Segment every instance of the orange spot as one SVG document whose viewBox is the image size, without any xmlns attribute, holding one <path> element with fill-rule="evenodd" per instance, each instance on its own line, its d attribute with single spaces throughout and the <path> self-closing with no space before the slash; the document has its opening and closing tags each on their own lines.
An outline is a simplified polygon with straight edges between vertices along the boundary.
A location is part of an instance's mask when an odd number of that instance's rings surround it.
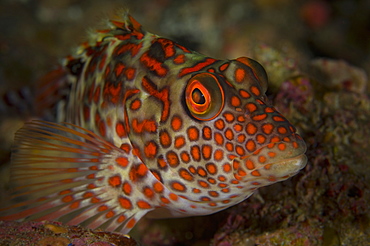
<svg viewBox="0 0 370 246">
<path fill-rule="evenodd" d="M 128 159 L 125 157 L 117 157 L 116 160 L 115 160 L 118 165 L 122 167 L 127 167 L 127 166 L 129 163 Z"/>
<path fill-rule="evenodd" d="M 284 151 L 286 149 L 286 145 L 283 143 L 279 143 L 278 145 L 278 149 L 282 151 Z"/>
<path fill-rule="evenodd" d="M 221 72 L 225 70 L 226 70 L 229 65 L 229 63 L 224 63 L 226 64 L 222 64 L 219 68 L 219 69 Z"/>
<path fill-rule="evenodd" d="M 273 143 L 279 142 L 280 140 L 280 138 L 276 136 L 272 138 L 271 138 L 270 142 Z"/>
<path fill-rule="evenodd" d="M 187 152 L 183 151 L 180 155 L 181 160 L 186 163 L 188 163 L 190 160 L 190 156 Z"/>
<path fill-rule="evenodd" d="M 173 60 L 174 63 L 177 64 L 181 64 L 185 62 L 185 55 L 183 54 L 179 54 L 181 55 L 176 56 Z"/>
<path fill-rule="evenodd" d="M 270 135 L 274 129 L 274 127 L 271 123 L 267 123 L 262 125 L 262 130 L 265 134 Z"/>
<path fill-rule="evenodd" d="M 127 228 L 133 228 L 134 227 L 136 223 L 136 219 L 134 218 L 133 218 L 129 220 L 126 225 Z"/>
<path fill-rule="evenodd" d="M 260 96 L 261 93 L 259 89 L 255 86 L 251 86 L 250 89 L 251 92 L 256 96 Z"/>
<path fill-rule="evenodd" d="M 143 133 L 144 131 L 149 132 L 156 132 L 157 130 L 157 126 L 155 121 L 151 120 L 144 120 L 141 122 L 138 121 L 138 119 L 133 119 L 131 123 L 133 130 L 137 133 Z"/>
<path fill-rule="evenodd" d="M 204 128 L 203 126 L 202 134 L 204 139 L 209 140 L 212 138 L 212 131 L 210 127 L 206 126 Z"/>
<path fill-rule="evenodd" d="M 217 161 L 219 161 L 223 159 L 224 152 L 222 151 L 224 150 L 217 149 L 214 153 L 214 159 Z"/>
<path fill-rule="evenodd" d="M 171 138 L 166 130 L 164 130 L 160 132 L 159 135 L 161 145 L 165 148 L 168 148 L 171 144 Z"/>
<path fill-rule="evenodd" d="M 209 188 L 209 184 L 207 182 L 200 180 L 199 179 L 198 183 L 201 187 L 205 188 Z"/>
<path fill-rule="evenodd" d="M 105 205 L 100 205 L 102 206 L 99 206 L 97 210 L 100 212 L 107 210 L 109 208 Z"/>
<path fill-rule="evenodd" d="M 107 219 L 111 218 L 116 214 L 112 211 L 109 211 L 105 216 Z"/>
<path fill-rule="evenodd" d="M 256 137 L 257 142 L 260 144 L 261 144 L 265 143 L 266 139 L 266 137 L 260 134 L 259 133 Z"/>
<path fill-rule="evenodd" d="M 220 183 L 217 185 L 221 188 L 224 188 L 228 186 L 228 185 L 224 183 Z"/>
<path fill-rule="evenodd" d="M 246 105 L 246 109 L 250 112 L 248 113 L 252 113 L 256 111 L 257 110 L 257 106 L 253 103 L 249 103 L 247 104 Z"/>
<path fill-rule="evenodd" d="M 129 177 L 131 181 L 135 182 L 144 177 L 147 173 L 148 169 L 145 165 L 141 163 L 142 164 L 137 165 L 132 167 L 129 173 Z"/>
<path fill-rule="evenodd" d="M 121 149 L 126 153 L 128 154 L 130 152 L 131 148 L 132 147 L 128 144 L 126 143 L 122 143 L 124 144 L 121 144 L 120 149 Z"/>
<path fill-rule="evenodd" d="M 246 126 L 246 131 L 248 135 L 252 135 L 256 134 L 257 130 L 257 127 L 252 123 L 248 123 Z"/>
<path fill-rule="evenodd" d="M 224 141 L 224 139 L 222 135 L 223 134 L 221 134 L 217 132 L 214 134 L 214 138 L 217 145 L 223 145 Z"/>
<path fill-rule="evenodd" d="M 298 148 L 299 146 L 297 142 L 293 142 L 292 144 L 294 148 Z"/>
<path fill-rule="evenodd" d="M 201 191 L 199 189 L 195 188 L 193 188 L 192 192 L 195 193 L 201 193 Z"/>
<path fill-rule="evenodd" d="M 240 99 L 236 96 L 232 96 L 231 99 L 231 105 L 234 107 L 239 107 L 241 103 Z"/>
<path fill-rule="evenodd" d="M 268 152 L 268 156 L 273 158 L 274 157 L 276 156 L 276 153 L 274 152 Z"/>
<path fill-rule="evenodd" d="M 174 144 L 175 148 L 179 149 L 184 146 L 186 142 L 185 143 L 185 138 L 183 136 L 179 136 L 175 138 L 175 140 Z"/>
<path fill-rule="evenodd" d="M 230 152 L 233 151 L 234 147 L 234 145 L 232 143 L 228 142 L 225 144 L 226 149 Z"/>
<path fill-rule="evenodd" d="M 217 203 L 213 202 L 212 202 L 208 203 L 209 206 L 214 206 L 212 207 L 217 206 Z"/>
<path fill-rule="evenodd" d="M 239 181 L 237 180 L 231 180 L 231 183 L 234 184 L 239 184 Z M 236 194 L 235 197 L 237 196 Z M 230 198 L 232 198 L 231 196 Z"/>
<path fill-rule="evenodd" d="M 170 193 L 169 196 L 170 199 L 174 201 L 177 201 L 178 200 L 178 196 L 176 194 L 172 193 Z"/>
<path fill-rule="evenodd" d="M 202 199 L 199 200 L 204 201 L 208 201 L 212 200 L 208 197 L 204 197 L 206 196 L 200 198 Z"/>
<path fill-rule="evenodd" d="M 212 184 L 215 184 L 216 182 L 217 181 L 213 178 L 207 178 L 207 181 Z"/>
<path fill-rule="evenodd" d="M 193 181 L 194 178 L 193 177 L 190 173 L 190 172 L 183 168 L 182 167 L 179 171 L 179 173 L 180 177 L 181 177 L 186 180 L 191 181 Z"/>
<path fill-rule="evenodd" d="M 285 121 L 285 119 L 279 116 L 273 116 L 272 119 L 277 122 L 281 122 Z"/>
<path fill-rule="evenodd" d="M 251 170 L 255 169 L 255 167 L 254 163 L 250 160 L 248 159 L 245 164 L 245 165 L 247 168 L 247 169 Z"/>
<path fill-rule="evenodd" d="M 155 192 L 159 193 L 163 192 L 164 188 L 162 183 L 158 182 L 156 182 L 153 184 L 153 188 Z"/>
<path fill-rule="evenodd" d="M 223 171 L 227 173 L 229 173 L 231 170 L 232 169 L 230 164 L 228 163 L 227 163 L 223 165 Z"/>
<path fill-rule="evenodd" d="M 151 207 L 151 205 L 147 202 L 142 200 L 138 200 L 140 201 L 137 201 L 137 206 L 142 209 L 150 209 Z"/>
<path fill-rule="evenodd" d="M 250 139 L 246 142 L 246 149 L 250 152 L 251 152 L 255 151 L 256 147 L 256 145 L 254 141 Z"/>
<path fill-rule="evenodd" d="M 214 124 L 215 127 L 220 130 L 223 130 L 225 126 L 225 122 L 221 119 L 218 119 Z"/>
<path fill-rule="evenodd" d="M 171 125 L 172 129 L 175 131 L 177 131 L 181 129 L 182 125 L 182 120 L 179 116 L 175 116 L 172 118 Z"/>
<path fill-rule="evenodd" d="M 125 209 L 131 209 L 133 208 L 132 205 L 131 201 L 127 198 L 121 196 L 121 197 L 118 198 L 120 206 Z"/>
<path fill-rule="evenodd" d="M 195 167 L 191 166 L 187 169 L 193 174 L 196 174 L 196 170 Z"/>
<path fill-rule="evenodd" d="M 237 119 L 237 121 L 242 123 L 245 122 L 245 117 L 241 115 L 242 116 L 238 116 Z"/>
<path fill-rule="evenodd" d="M 261 184 L 258 182 L 252 182 L 252 185 L 259 186 Z"/>
<path fill-rule="evenodd" d="M 179 182 L 175 181 L 171 183 L 171 185 L 173 189 L 181 192 L 185 192 L 186 190 L 186 189 L 185 185 Z"/>
<path fill-rule="evenodd" d="M 133 100 L 130 106 L 131 110 L 137 111 L 135 110 L 137 110 L 141 107 L 141 103 L 140 99 L 137 99 Z"/>
<path fill-rule="evenodd" d="M 235 118 L 233 114 L 229 113 L 224 113 L 223 115 L 226 121 L 230 123 L 234 121 Z"/>
<path fill-rule="evenodd" d="M 203 145 L 202 148 L 202 154 L 204 159 L 207 160 L 211 158 L 212 152 L 212 146 L 208 145 Z"/>
<path fill-rule="evenodd" d="M 190 141 L 197 141 L 199 138 L 199 130 L 195 127 L 189 127 L 187 131 L 187 134 Z"/>
<path fill-rule="evenodd" d="M 151 188 L 147 187 L 144 187 L 143 192 L 144 194 L 147 198 L 152 199 L 154 196 L 154 192 Z"/>
<path fill-rule="evenodd" d="M 255 170 L 251 172 L 251 175 L 256 176 L 261 176 L 261 175 L 258 170 Z"/>
<path fill-rule="evenodd" d="M 122 138 L 123 137 L 127 136 L 126 130 L 125 129 L 123 123 L 119 122 L 116 125 L 116 132 L 118 136 Z"/>
<path fill-rule="evenodd" d="M 287 129 L 286 128 L 281 126 L 282 127 L 278 127 L 278 132 L 281 134 L 286 134 L 287 133 Z"/>
<path fill-rule="evenodd" d="M 258 161 L 259 159 L 260 164 L 261 163 L 267 162 L 265 161 L 267 160 L 265 156 L 259 156 Z"/>
<path fill-rule="evenodd" d="M 243 143 L 245 141 L 246 137 L 244 134 L 240 134 L 237 136 L 237 140 L 239 143 Z"/>
<path fill-rule="evenodd" d="M 198 167 L 197 170 L 198 175 L 200 175 L 202 177 L 206 177 L 207 175 L 207 174 L 206 170 L 202 167 Z"/>
<path fill-rule="evenodd" d="M 228 129 L 227 128 L 225 132 L 225 136 L 228 140 L 232 140 L 234 138 L 234 134 L 230 128 L 229 128 Z"/>
<path fill-rule="evenodd" d="M 136 72 L 135 68 L 129 67 L 124 71 L 125 77 L 126 75 L 127 80 L 131 81 L 132 80 L 135 78 L 135 72 Z"/>
<path fill-rule="evenodd" d="M 68 195 L 62 198 L 62 202 L 67 203 L 68 203 L 74 200 L 72 195 Z"/>
<path fill-rule="evenodd" d="M 254 116 L 253 115 L 252 120 L 256 121 L 260 121 L 266 119 L 267 118 L 267 114 L 259 114 Z"/>
<path fill-rule="evenodd" d="M 233 127 L 235 131 L 239 132 L 242 131 L 243 127 L 239 124 L 235 124 Z"/>
<path fill-rule="evenodd" d="M 266 107 L 265 110 L 266 113 L 272 113 L 276 111 L 271 107 Z"/>
<path fill-rule="evenodd" d="M 150 141 L 145 144 L 144 151 L 146 157 L 150 159 L 152 159 L 156 156 L 157 152 L 157 146 L 155 142 L 154 141 Z"/>
<path fill-rule="evenodd" d="M 167 198 L 163 197 L 161 197 L 161 201 L 166 204 L 170 203 L 170 202 Z"/>
<path fill-rule="evenodd" d="M 117 220 L 118 223 L 121 223 L 126 220 L 126 217 L 124 215 L 120 215 Z"/>
<path fill-rule="evenodd" d="M 165 169 L 167 167 L 167 163 L 166 162 L 162 156 L 160 156 L 157 160 L 157 164 L 160 169 Z"/>
<path fill-rule="evenodd" d="M 218 197 L 219 196 L 218 192 L 214 191 L 209 191 L 208 194 L 213 197 Z"/>
<path fill-rule="evenodd" d="M 221 192 L 225 193 L 229 193 L 230 191 L 230 189 L 228 188 L 225 188 L 221 189 Z"/>
<path fill-rule="evenodd" d="M 200 150 L 199 146 L 195 145 L 196 146 L 192 146 L 191 149 L 191 155 L 194 161 L 199 161 L 200 159 Z"/>
<path fill-rule="evenodd" d="M 244 98 L 249 98 L 250 96 L 250 94 L 246 91 L 242 89 L 240 90 L 239 91 L 239 95 Z"/>
<path fill-rule="evenodd" d="M 244 78 L 245 80 L 246 74 L 245 70 L 241 68 L 237 68 L 235 71 L 235 80 L 238 84 L 239 83 L 243 82 Z"/>
<path fill-rule="evenodd" d="M 64 190 L 60 192 L 59 191 L 59 195 L 63 195 L 68 194 L 72 192 L 69 188 L 68 190 Z"/>
<path fill-rule="evenodd" d="M 243 148 L 240 146 L 236 146 L 235 149 L 238 155 L 240 156 L 244 156 L 245 155 L 245 151 L 244 148 Z"/>
<path fill-rule="evenodd" d="M 169 151 L 168 153 L 167 151 L 166 157 L 168 164 L 172 167 L 177 167 L 179 164 L 179 160 L 177 154 L 173 151 Z"/>
<path fill-rule="evenodd" d="M 130 195 L 132 191 L 132 188 L 130 184 L 126 181 L 127 182 L 124 182 L 122 186 L 122 190 L 126 195 Z"/>
<path fill-rule="evenodd" d="M 263 167 L 267 170 L 269 170 L 272 166 L 272 164 L 268 164 Z"/>
<path fill-rule="evenodd" d="M 117 187 L 121 185 L 121 180 L 120 176 L 116 175 L 117 176 L 113 176 L 108 179 L 108 181 L 109 185 L 113 187 Z"/>
</svg>

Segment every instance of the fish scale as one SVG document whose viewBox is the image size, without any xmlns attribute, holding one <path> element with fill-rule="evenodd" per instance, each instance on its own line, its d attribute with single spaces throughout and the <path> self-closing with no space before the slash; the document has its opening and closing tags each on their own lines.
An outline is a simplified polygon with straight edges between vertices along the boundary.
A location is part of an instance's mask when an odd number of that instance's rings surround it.
<svg viewBox="0 0 370 246">
<path fill-rule="evenodd" d="M 108 29 L 97 31 L 91 40 L 81 45 L 75 55 L 66 58 L 64 65 L 43 79 L 35 103 L 40 115 L 53 107 L 57 108 L 55 122 L 36 120 L 27 123 L 17 132 L 12 157 L 12 184 L 14 188 L 11 198 L 0 210 L 1 219 L 36 219 L 58 220 L 71 224 L 80 224 L 93 228 L 100 228 L 128 233 L 144 215 L 154 218 L 177 217 L 211 214 L 236 204 L 246 199 L 258 188 L 284 180 L 295 174 L 306 165 L 305 144 L 294 128 L 268 101 L 265 95 L 267 88 L 267 76 L 262 66 L 250 58 L 242 57 L 232 60 L 218 60 L 190 50 L 170 40 L 144 31 L 141 25 L 126 13 L 120 21 L 111 21 Z M 55 94 L 55 102 L 49 96 Z"/>
</svg>

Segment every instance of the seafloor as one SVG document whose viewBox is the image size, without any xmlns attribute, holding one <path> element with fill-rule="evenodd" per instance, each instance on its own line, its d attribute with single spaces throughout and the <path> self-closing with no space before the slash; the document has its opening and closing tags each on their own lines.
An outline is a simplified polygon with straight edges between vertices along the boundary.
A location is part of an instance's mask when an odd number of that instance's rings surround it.
<svg viewBox="0 0 370 246">
<path fill-rule="evenodd" d="M 216 245 L 220 246 L 241 245 L 370 245 L 370 86 L 368 77 L 370 69 L 370 0 L 308 0 L 304 1 L 290 0 L 203 0 L 181 1 L 159 0 L 108 1 L 92 0 L 88 1 L 62 0 L 57 1 L 3 0 L 0 4 L 0 88 L 1 92 L 30 85 L 72 51 L 75 46 L 86 39 L 85 30 L 99 25 L 101 19 L 115 14 L 120 8 L 129 8 L 132 15 L 149 31 L 171 38 L 188 47 L 215 58 L 226 59 L 248 56 L 260 62 L 267 70 L 269 77 L 268 96 L 281 113 L 291 121 L 308 144 L 308 164 L 299 174 L 284 182 L 260 189 L 251 198 L 225 211 L 209 216 L 168 220 L 145 220 L 137 226 L 131 235 L 142 245 Z M 0 245 L 28 245 L 32 243 L 42 245 L 86 245 L 87 239 L 93 245 L 128 245 L 132 242 L 107 232 L 87 232 L 82 228 L 50 223 L 21 224 L 7 222 L 0 224 Z M 1 190 L 6 189 L 8 180 L 9 150 L 15 130 L 23 124 L 17 113 L 0 115 L 0 134 Z"/>
</svg>

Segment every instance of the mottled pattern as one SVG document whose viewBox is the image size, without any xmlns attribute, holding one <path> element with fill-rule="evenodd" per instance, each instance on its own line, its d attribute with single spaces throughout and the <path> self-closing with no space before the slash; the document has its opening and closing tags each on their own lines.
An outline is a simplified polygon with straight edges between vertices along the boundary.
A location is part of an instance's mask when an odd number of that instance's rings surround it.
<svg viewBox="0 0 370 246">
<path fill-rule="evenodd" d="M 56 219 L 73 224 L 84 223 L 92 228 L 99 227 L 128 232 L 145 213 L 152 217 L 176 217 L 211 214 L 243 201 L 258 188 L 286 179 L 295 174 L 306 165 L 305 144 L 292 125 L 270 105 L 265 95 L 267 88 L 267 76 L 261 65 L 252 59 L 243 57 L 232 60 L 219 60 L 201 55 L 169 40 L 147 32 L 130 15 L 125 15 L 123 21 L 111 21 L 109 29 L 96 32 L 90 43 L 83 44 L 74 56 L 68 57 L 63 67 L 47 77 L 37 101 L 40 112 L 54 105 L 58 108 L 56 119 L 57 123 L 35 121 L 28 123 L 17 133 L 16 140 L 17 148 L 13 155 L 13 170 L 14 182 L 20 187 L 14 193 L 12 202 L 26 200 L 21 205 L 10 205 L 3 212 L 3 219 L 13 219 L 31 216 L 27 219 Z M 60 100 L 50 100 L 50 93 Z"/>
</svg>

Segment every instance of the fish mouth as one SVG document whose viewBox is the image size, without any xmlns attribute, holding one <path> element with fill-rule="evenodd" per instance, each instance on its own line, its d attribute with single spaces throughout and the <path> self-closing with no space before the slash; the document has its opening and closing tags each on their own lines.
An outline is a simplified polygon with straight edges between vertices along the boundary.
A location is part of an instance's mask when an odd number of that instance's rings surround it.
<svg viewBox="0 0 370 246">
<path fill-rule="evenodd" d="M 245 182 L 258 180 L 259 181 L 264 180 L 269 181 L 272 183 L 287 179 L 288 178 L 293 176 L 306 166 L 307 162 L 307 156 L 305 155 L 306 149 L 306 144 L 299 135 L 295 134 L 296 136 L 294 140 L 289 142 L 283 141 L 268 144 L 262 147 L 253 153 L 249 155 L 241 157 L 239 160 L 235 159 L 234 163 L 239 161 L 239 165 L 233 165 L 235 178 Z"/>
</svg>

